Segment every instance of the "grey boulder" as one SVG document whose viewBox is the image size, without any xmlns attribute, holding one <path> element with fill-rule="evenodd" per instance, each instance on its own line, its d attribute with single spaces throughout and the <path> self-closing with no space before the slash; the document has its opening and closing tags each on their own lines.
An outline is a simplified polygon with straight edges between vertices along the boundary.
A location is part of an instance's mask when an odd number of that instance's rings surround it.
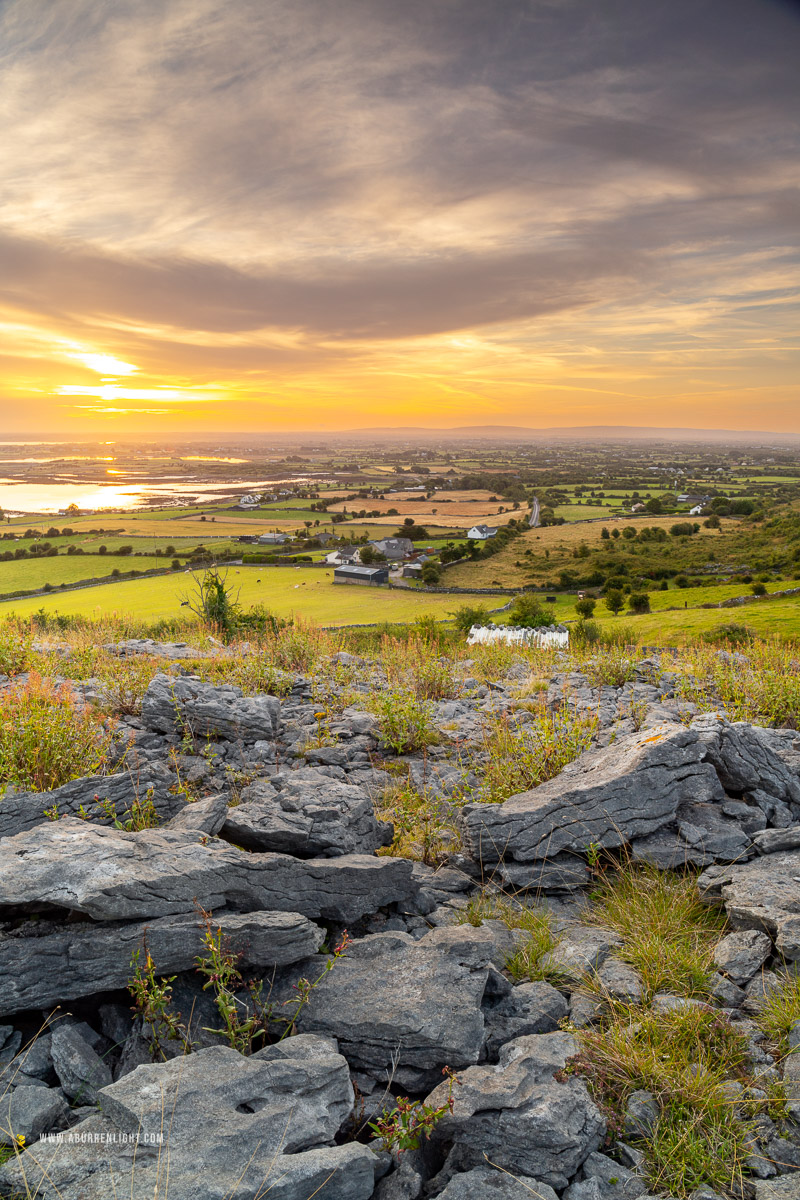
<svg viewBox="0 0 800 1200">
<path fill-rule="evenodd" d="M 85 777 L 74 780 L 48 792 L 5 791 L 0 808 L 0 837 L 9 837 L 48 823 L 52 819 L 45 815 L 45 809 L 61 817 L 77 816 L 81 805 L 94 823 L 110 824 L 113 819 L 100 808 L 100 802 L 109 802 L 120 819 L 129 812 L 137 800 L 142 801 L 149 795 L 161 820 L 168 820 L 184 809 L 185 801 L 170 790 L 175 782 L 175 775 L 163 764 L 152 763 L 135 772 L 122 770 L 114 774 Z"/>
<path fill-rule="evenodd" d="M 516 1039 L 501 1048 L 499 1066 L 474 1066 L 460 1073 L 461 1084 L 453 1089 L 454 1106 L 452 1114 L 446 1114 L 433 1131 L 434 1143 L 454 1145 L 451 1157 L 462 1171 L 484 1165 L 486 1160 L 512 1173 L 540 1180 L 556 1189 L 565 1188 L 589 1154 L 598 1148 L 605 1133 L 606 1125 L 582 1081 L 568 1077 L 563 1083 L 553 1078 L 578 1049 L 575 1039 L 567 1033 L 553 1033 Z M 447 1084 L 441 1084 L 426 1101 L 437 1108 L 447 1100 Z"/>
<path fill-rule="evenodd" d="M 169 829 L 187 832 L 195 832 L 209 836 L 214 836 L 223 828 L 228 812 L 227 797 L 223 794 L 188 803 L 169 823 Z"/>
<path fill-rule="evenodd" d="M 484 1017 L 486 1028 L 486 1054 L 490 1060 L 496 1057 L 501 1046 L 510 1041 L 526 1035 L 557 1031 L 560 1021 L 568 1015 L 569 1006 L 565 998 L 555 987 L 544 981 L 533 981 L 515 986 L 491 1008 L 484 1004 Z"/>
<path fill-rule="evenodd" d="M 725 791 L 736 794 L 746 793 L 756 789 L 762 791 L 779 800 L 790 804 L 800 804 L 800 780 L 776 751 L 775 739 L 768 736 L 771 731 L 761 730 L 745 722 L 732 723 L 715 715 L 704 716 L 696 721 L 693 727 L 699 731 L 706 750 L 706 759 L 715 767 Z"/>
<path fill-rule="evenodd" d="M 684 803 L 723 801 L 725 796 L 713 765 L 703 761 L 705 748 L 696 730 L 668 725 L 626 736 L 607 748 L 587 752 L 553 779 L 500 805 L 474 804 L 464 807 L 465 835 L 473 855 L 486 864 L 515 864 L 514 883 L 523 886 L 521 864 L 531 865 L 565 851 L 582 852 L 591 844 L 609 849 L 652 834 L 675 820 L 679 806 Z"/>
<path fill-rule="evenodd" d="M 100 1089 L 111 1083 L 112 1075 L 108 1066 L 77 1028 L 64 1022 L 57 1022 L 53 1028 L 51 1046 L 53 1064 L 60 1083 L 66 1095 L 82 1104 L 95 1104 Z"/>
<path fill-rule="evenodd" d="M 165 1163 L 169 1162 L 169 1200 L 249 1200 L 267 1194 L 276 1200 L 306 1200 L 317 1191 L 340 1200 L 368 1200 L 373 1190 L 377 1157 L 363 1144 L 331 1145 L 340 1125 L 352 1110 L 353 1094 L 347 1063 L 325 1039 L 297 1037 L 246 1058 L 227 1047 L 210 1048 L 164 1064 L 143 1066 L 99 1092 L 100 1112 L 71 1131 L 75 1143 L 49 1144 L 40 1155 L 34 1146 L 25 1156 L 27 1186 L 42 1200 L 81 1195 L 81 1200 L 108 1200 L 109 1195 L 122 1194 L 134 1200 L 150 1200 L 165 1187 Z M 23 1178 L 17 1162 L 0 1167 L 0 1186 L 20 1186 Z"/>
<path fill-rule="evenodd" d="M 411 878 L 411 863 L 400 859 L 354 855 L 330 859 L 300 860 L 281 854 L 253 854 L 196 833 L 165 829 L 129 833 L 67 818 L 0 841 L 0 910 L 52 906 L 86 914 L 96 920 L 139 920 L 194 911 L 197 901 L 207 909 L 265 910 L 302 913 L 307 916 L 349 922 L 394 901 L 408 900 L 418 890 Z"/>
<path fill-rule="evenodd" d="M 772 940 L 764 933 L 754 928 L 731 933 L 720 940 L 714 951 L 714 961 L 717 968 L 736 984 L 744 987 L 772 953 Z"/>
<path fill-rule="evenodd" d="M 699 877 L 698 884 L 702 898 L 708 903 L 723 902 L 734 929 L 755 929 L 764 931 L 775 941 L 778 953 L 788 960 L 800 960 L 800 851 L 789 851 L 760 857 L 743 864 L 710 867 Z"/>
<path fill-rule="evenodd" d="M 489 931 L 467 925 L 437 928 L 418 941 L 403 933 L 374 934 L 354 942 L 313 993 L 299 1020 L 300 1028 L 334 1037 L 352 1066 L 384 1083 L 394 1063 L 394 1080 L 402 1086 L 419 1089 L 438 1080 L 445 1064 L 455 1069 L 477 1062 L 484 1040 L 484 1020 L 481 1006 L 495 940 Z"/>
<path fill-rule="evenodd" d="M 242 803 L 228 810 L 222 832 L 225 838 L 248 849 L 283 852 L 303 857 L 342 855 L 352 853 L 369 853 L 392 842 L 393 826 L 375 819 L 372 801 L 366 789 L 329 780 L 321 787 L 306 785 L 276 791 L 268 781 L 257 781 L 242 790 Z"/>
<path fill-rule="evenodd" d="M 43 1086 L 18 1086 L 0 1096 L 0 1145 L 11 1146 L 22 1138 L 27 1146 L 34 1142 L 43 1134 L 64 1122 L 69 1112 L 69 1107 L 60 1089 Z"/>
<path fill-rule="evenodd" d="M 152 680 L 142 701 L 142 720 L 147 727 L 161 733 L 185 732 L 194 737 L 212 736 L 247 743 L 273 739 L 277 731 L 280 714 L 280 701 L 272 696 L 243 697 L 242 689 L 232 685 L 214 686 L 193 677 L 158 674 Z"/>
<path fill-rule="evenodd" d="M 482 1166 L 454 1176 L 442 1192 L 438 1193 L 437 1200 L 533 1200 L 557 1200 L 556 1194 L 551 1187 L 539 1180 L 487 1166 Z"/>
<path fill-rule="evenodd" d="M 0 1010 L 7 1014 L 33 1008 L 48 1008 L 57 1003 L 127 986 L 132 973 L 132 956 L 144 946 L 145 937 L 158 974 L 171 974 L 192 969 L 203 948 L 203 929 L 196 913 L 132 923 L 110 922 L 99 925 L 92 922 L 51 923 L 49 932 L 43 934 L 40 923 L 30 923 L 15 930 L 13 936 L 0 936 Z M 258 912 L 245 914 L 223 913 L 214 915 L 214 929 L 219 928 L 234 953 L 241 955 L 243 962 L 260 968 L 296 962 L 315 953 L 324 940 L 325 931 L 298 913 Z"/>
</svg>

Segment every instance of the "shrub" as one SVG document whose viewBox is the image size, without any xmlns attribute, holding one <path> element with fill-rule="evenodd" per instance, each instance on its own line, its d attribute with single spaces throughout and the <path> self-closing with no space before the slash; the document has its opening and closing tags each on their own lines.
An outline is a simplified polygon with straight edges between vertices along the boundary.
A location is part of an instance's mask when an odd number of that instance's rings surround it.
<svg viewBox="0 0 800 1200">
<path fill-rule="evenodd" d="M 577 601 L 575 605 L 575 609 L 579 616 L 587 620 L 592 617 L 596 607 L 596 602 L 593 598 L 587 597 Z"/>
<path fill-rule="evenodd" d="M 509 625 L 528 628 L 535 628 L 555 624 L 556 620 L 554 612 L 550 609 L 544 607 L 536 597 L 528 594 L 516 596 L 508 613 L 507 621 Z"/>
<path fill-rule="evenodd" d="M 31 653 L 31 639 L 22 635 L 7 625 L 0 633 L 0 672 L 12 678 L 28 669 Z"/>
<path fill-rule="evenodd" d="M 406 782 L 386 791 L 375 807 L 377 819 L 393 823 L 394 830 L 393 841 L 384 854 L 421 861 L 431 866 L 441 866 L 449 854 L 460 848 L 461 834 L 452 814 L 452 805 L 425 789 L 421 791 Z"/>
<path fill-rule="evenodd" d="M 195 576 L 193 592 L 184 597 L 183 601 L 205 626 L 226 637 L 232 633 L 240 612 L 238 596 L 227 582 L 227 575 L 212 568 L 205 571 L 199 579 Z"/>
<path fill-rule="evenodd" d="M 570 639 L 573 646 L 580 648 L 594 645 L 600 640 L 602 633 L 601 627 L 598 622 L 585 619 L 581 619 L 572 626 L 570 633 Z"/>
<path fill-rule="evenodd" d="M 649 595 L 645 592 L 631 593 L 628 604 L 629 610 L 634 613 L 639 614 L 649 613 L 651 611 Z"/>
<path fill-rule="evenodd" d="M 718 645 L 726 644 L 734 647 L 748 644 L 755 639 L 756 635 L 754 630 L 741 623 L 731 622 L 718 625 L 701 635 L 703 640 L 711 644 Z"/>
<path fill-rule="evenodd" d="M 751 590 L 754 596 L 760 597 L 767 594 L 767 588 L 763 582 L 757 582 L 752 585 Z"/>
<path fill-rule="evenodd" d="M 460 607 L 452 613 L 453 621 L 456 629 L 463 634 L 468 634 L 472 626 L 485 626 L 491 624 L 490 610 L 484 605 L 472 606 L 466 605 Z"/>
<path fill-rule="evenodd" d="M 11 687 L 0 695 L 0 784 L 12 784 L 22 789 L 40 792 L 56 788 L 73 779 L 98 773 L 105 769 L 111 746 L 111 737 L 94 711 L 77 703 L 67 684 L 59 686 L 32 673 L 24 686 Z"/>
<path fill-rule="evenodd" d="M 430 701 L 418 699 L 414 694 L 404 690 L 388 690 L 371 696 L 370 707 L 379 720 L 381 739 L 398 754 L 409 752 L 434 743 L 439 739 L 433 724 L 433 707 Z"/>
<path fill-rule="evenodd" d="M 528 790 L 553 777 L 588 748 L 598 725 L 597 718 L 575 715 L 565 709 L 551 714 L 542 708 L 533 721 L 518 729 L 513 727 L 505 716 L 490 723 L 484 731 L 485 764 L 480 769 L 480 801 L 500 803 L 512 796 Z"/>
</svg>

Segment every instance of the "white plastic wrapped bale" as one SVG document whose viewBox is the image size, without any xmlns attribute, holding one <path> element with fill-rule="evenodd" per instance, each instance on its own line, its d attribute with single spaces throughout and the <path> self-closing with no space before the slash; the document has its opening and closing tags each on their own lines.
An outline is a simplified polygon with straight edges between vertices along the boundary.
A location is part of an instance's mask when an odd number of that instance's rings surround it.
<svg viewBox="0 0 800 1200">
<path fill-rule="evenodd" d="M 564 649 L 569 644 L 569 632 L 562 627 L 549 627 L 541 629 L 532 629 L 521 627 L 491 625 L 487 627 L 483 626 L 473 626 L 470 630 L 467 640 L 468 645 L 502 644 L 507 645 L 528 645 L 543 648 L 559 647 Z"/>
</svg>

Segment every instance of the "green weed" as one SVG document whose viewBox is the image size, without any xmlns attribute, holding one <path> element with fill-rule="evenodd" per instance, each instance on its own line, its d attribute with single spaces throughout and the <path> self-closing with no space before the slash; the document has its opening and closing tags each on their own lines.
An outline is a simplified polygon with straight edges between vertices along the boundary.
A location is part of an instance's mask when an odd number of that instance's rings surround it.
<svg viewBox="0 0 800 1200">
<path fill-rule="evenodd" d="M 19 788 L 40 792 L 56 788 L 73 779 L 105 771 L 112 746 L 111 734 L 95 711 L 77 702 L 67 685 L 57 685 L 32 673 L 24 686 L 9 687 L 0 696 L 0 785 L 12 784 Z"/>
</svg>

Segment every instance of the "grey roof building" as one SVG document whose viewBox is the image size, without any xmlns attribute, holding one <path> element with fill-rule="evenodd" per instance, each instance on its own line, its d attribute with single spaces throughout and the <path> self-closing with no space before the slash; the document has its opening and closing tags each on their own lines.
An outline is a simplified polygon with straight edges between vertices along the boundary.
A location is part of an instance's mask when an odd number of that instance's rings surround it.
<svg viewBox="0 0 800 1200">
<path fill-rule="evenodd" d="M 365 586 L 378 586 L 389 583 L 389 568 L 384 565 L 374 566 L 352 565 L 343 565 L 335 568 L 333 582 L 343 584 L 353 584 Z"/>
</svg>

